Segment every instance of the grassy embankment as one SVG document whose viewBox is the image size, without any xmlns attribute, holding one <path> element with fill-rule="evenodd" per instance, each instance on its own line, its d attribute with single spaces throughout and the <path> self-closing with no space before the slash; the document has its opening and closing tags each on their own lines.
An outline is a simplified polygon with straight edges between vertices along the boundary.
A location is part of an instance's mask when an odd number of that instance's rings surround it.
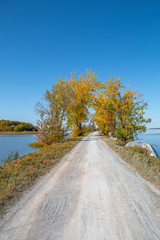
<svg viewBox="0 0 160 240">
<path fill-rule="evenodd" d="M 125 161 L 130 165 L 137 170 L 137 172 L 147 180 L 148 180 L 153 183 L 156 187 L 160 189 L 160 159 L 155 157 L 151 157 L 148 153 L 147 150 L 143 149 L 140 147 L 125 147 L 125 145 L 124 143 L 119 141 L 115 141 L 107 137 L 102 137 L 103 139 L 109 146 L 115 152 Z"/>
<path fill-rule="evenodd" d="M 31 153 L 16 160 L 6 163 L 2 166 L 0 166 L 0 215 L 2 216 L 7 210 L 9 206 L 10 206 L 21 196 L 23 191 L 29 189 L 34 183 L 37 178 L 45 174 L 67 153 L 83 138 L 81 137 L 77 137 L 66 141 L 66 142 L 44 147 L 34 153 Z"/>
</svg>

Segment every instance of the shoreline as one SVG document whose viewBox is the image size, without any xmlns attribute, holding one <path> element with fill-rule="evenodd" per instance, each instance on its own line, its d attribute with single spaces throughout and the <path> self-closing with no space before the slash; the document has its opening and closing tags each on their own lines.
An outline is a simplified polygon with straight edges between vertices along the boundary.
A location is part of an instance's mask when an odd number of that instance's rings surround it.
<svg viewBox="0 0 160 240">
<path fill-rule="evenodd" d="M 30 134 L 35 134 L 38 132 L 28 131 L 25 131 L 21 132 L 0 132 L 0 135 L 17 135 Z"/>
</svg>

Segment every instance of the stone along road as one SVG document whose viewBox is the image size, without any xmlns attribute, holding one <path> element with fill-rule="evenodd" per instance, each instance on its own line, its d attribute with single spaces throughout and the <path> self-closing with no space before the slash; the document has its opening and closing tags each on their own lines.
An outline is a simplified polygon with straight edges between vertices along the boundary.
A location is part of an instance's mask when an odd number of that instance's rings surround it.
<svg viewBox="0 0 160 240">
<path fill-rule="evenodd" d="M 98 133 L 93 133 L 86 137 L 46 176 L 39 180 L 32 190 L 26 194 L 10 213 L 8 213 L 3 221 L 0 225 L 0 239 L 17 240 L 33 240 L 120 240 L 149 240 L 160 239 L 159 220 L 157 210 L 155 204 L 155 200 L 159 199 L 159 191 L 153 194 L 147 182 L 140 177 L 126 164 L 120 159 L 117 156 L 98 135 Z"/>
</svg>

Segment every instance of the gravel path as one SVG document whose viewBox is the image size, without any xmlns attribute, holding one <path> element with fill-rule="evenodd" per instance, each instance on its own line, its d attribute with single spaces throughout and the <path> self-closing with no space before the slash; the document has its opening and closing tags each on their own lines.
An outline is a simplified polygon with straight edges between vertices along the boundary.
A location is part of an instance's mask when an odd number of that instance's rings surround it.
<svg viewBox="0 0 160 240">
<path fill-rule="evenodd" d="M 86 137 L 46 176 L 39 180 L 32 190 L 25 195 L 0 224 L 0 239 L 15 240 L 98 240 L 160 240 L 160 224 L 158 214 L 158 210 L 155 203 L 159 197 L 159 192 L 152 194 L 148 183 L 140 177 L 111 150 L 102 140 L 96 132 Z"/>
</svg>

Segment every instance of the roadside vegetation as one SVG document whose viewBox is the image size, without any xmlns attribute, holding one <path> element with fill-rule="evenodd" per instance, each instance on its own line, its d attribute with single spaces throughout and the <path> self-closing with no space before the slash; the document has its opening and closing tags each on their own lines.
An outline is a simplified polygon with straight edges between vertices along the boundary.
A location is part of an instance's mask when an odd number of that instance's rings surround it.
<svg viewBox="0 0 160 240">
<path fill-rule="evenodd" d="M 105 142 L 109 145 L 109 147 L 113 149 L 120 157 L 134 168 L 136 169 L 138 173 L 151 182 L 160 189 L 160 159 L 155 157 L 150 156 L 147 150 L 140 147 L 125 147 L 125 143 L 121 141 L 115 140 L 113 140 L 108 137 L 102 137 Z"/>
<path fill-rule="evenodd" d="M 86 128 L 95 128 L 94 123 L 89 110 L 94 97 L 94 93 L 98 90 L 101 85 L 100 81 L 97 79 L 96 74 L 91 71 L 92 70 L 87 70 L 87 72 L 78 76 L 78 78 L 73 74 L 71 74 L 71 78 L 64 80 L 61 78 L 59 78 L 57 83 L 52 85 L 52 90 L 46 90 L 45 100 L 46 100 L 45 104 L 38 103 L 36 108 L 38 113 L 40 114 L 40 118 L 37 123 L 38 132 L 37 137 L 39 143 L 50 145 L 54 142 L 59 142 L 65 140 L 67 135 L 68 129 L 72 129 L 71 136 L 82 136 L 86 132 Z M 89 122 L 88 126 L 84 125 Z"/>
<path fill-rule="evenodd" d="M 41 176 L 48 172 L 63 156 L 67 153 L 80 141 L 82 137 L 76 137 L 66 141 L 62 143 L 56 143 L 49 146 L 45 146 L 36 152 L 27 155 L 19 158 L 19 159 L 11 161 L 6 161 L 0 168 L 0 212 L 1 216 L 7 211 L 8 207 L 12 205 L 22 194 L 23 191 L 28 189 L 34 184 L 36 179 Z M 16 157 L 17 154 L 12 153 L 10 157 Z"/>
<path fill-rule="evenodd" d="M 76 77 L 76 74 L 71 74 L 70 79 L 65 79 L 59 78 L 57 83 L 52 85 L 51 91 L 46 90 L 45 100 L 46 100 L 45 104 L 41 103 L 37 104 L 37 110 L 40 115 L 40 118 L 37 123 L 38 132 L 37 137 L 39 143 L 50 145 L 54 142 L 64 141 L 68 129 L 72 129 L 71 136 L 82 136 L 85 131 L 86 123 L 90 122 L 90 127 L 93 129 L 96 125 L 104 135 L 111 135 L 125 142 L 132 141 L 138 134 L 146 131 L 146 126 L 144 125 L 152 120 L 144 118 L 145 111 L 148 106 L 143 98 L 143 94 L 127 88 L 121 83 L 121 79 L 116 77 L 114 80 L 112 76 L 107 81 L 101 82 L 97 77 L 95 73 L 88 69 L 87 72 Z M 94 112 L 93 114 L 89 113 L 91 108 Z"/>
<path fill-rule="evenodd" d="M 29 123 L 16 121 L 4 120 L 0 120 L 0 133 L 18 133 L 22 132 L 25 133 L 32 132 L 32 133 L 38 130 L 37 129 L 37 128 L 31 124 Z"/>
<path fill-rule="evenodd" d="M 101 91 L 96 92 L 96 96 L 94 99 L 93 106 L 95 111 L 94 118 L 96 123 L 99 127 L 101 131 L 104 135 L 110 135 L 122 141 L 126 142 L 133 141 L 137 135 L 146 131 L 146 126 L 144 125 L 152 120 L 145 117 L 145 111 L 148 106 L 144 99 L 143 94 L 132 89 L 128 89 L 121 83 L 121 79 L 116 77 L 114 80 L 112 76 L 108 81 L 102 83 Z"/>
<path fill-rule="evenodd" d="M 31 142 L 33 143 L 29 143 L 28 145 L 34 148 L 40 148 L 44 147 L 44 144 L 43 144 L 39 142 Z"/>
</svg>

